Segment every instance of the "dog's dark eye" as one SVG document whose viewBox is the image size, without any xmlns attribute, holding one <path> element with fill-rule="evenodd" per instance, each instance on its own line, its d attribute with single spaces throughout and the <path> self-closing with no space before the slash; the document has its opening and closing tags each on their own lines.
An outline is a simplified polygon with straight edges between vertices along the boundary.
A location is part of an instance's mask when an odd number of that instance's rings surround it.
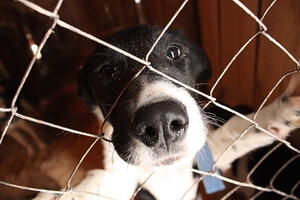
<svg viewBox="0 0 300 200">
<path fill-rule="evenodd" d="M 118 71 L 117 66 L 114 66 L 109 64 L 105 64 L 101 66 L 98 70 L 101 74 L 103 76 L 109 78 L 113 77 L 116 73 L 117 74 Z"/>
<path fill-rule="evenodd" d="M 182 51 L 181 47 L 177 46 L 178 45 L 174 45 L 170 47 L 169 47 L 166 52 L 166 56 L 171 59 L 174 60 L 175 60 L 181 57 L 182 53 Z"/>
</svg>

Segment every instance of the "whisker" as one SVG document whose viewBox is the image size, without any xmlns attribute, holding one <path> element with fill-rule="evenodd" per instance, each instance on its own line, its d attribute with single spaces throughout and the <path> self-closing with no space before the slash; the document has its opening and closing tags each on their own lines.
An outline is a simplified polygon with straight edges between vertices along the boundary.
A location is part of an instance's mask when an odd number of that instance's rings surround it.
<svg viewBox="0 0 300 200">
<path fill-rule="evenodd" d="M 206 113 L 206 122 L 209 124 L 211 124 L 215 126 L 216 127 L 221 127 L 226 121 L 223 119 L 211 113 L 209 114 Z"/>
<path fill-rule="evenodd" d="M 209 83 L 202 82 L 201 83 L 197 83 L 189 85 L 189 86 L 194 87 L 196 87 L 202 85 L 207 85 Z"/>
<path fill-rule="evenodd" d="M 69 132 L 65 131 L 60 131 L 62 132 L 55 134 L 58 136 L 65 136 L 69 134 Z"/>
<path fill-rule="evenodd" d="M 196 101 L 197 105 L 203 106 L 208 102 L 206 101 L 197 101 L 197 103 Z"/>
<path fill-rule="evenodd" d="M 223 119 L 224 118 L 219 117 L 213 113 L 207 112 L 205 112 L 205 114 L 207 118 L 218 122 L 222 122 L 223 124 L 227 121 Z"/>
</svg>

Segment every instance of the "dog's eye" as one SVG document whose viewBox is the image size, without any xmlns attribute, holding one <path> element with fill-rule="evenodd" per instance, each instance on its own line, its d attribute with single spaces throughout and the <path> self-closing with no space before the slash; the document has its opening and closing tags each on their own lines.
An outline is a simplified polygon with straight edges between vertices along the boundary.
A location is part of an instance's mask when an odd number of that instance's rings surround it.
<svg viewBox="0 0 300 200">
<path fill-rule="evenodd" d="M 166 56 L 171 59 L 174 60 L 175 60 L 181 57 L 182 53 L 181 47 L 177 46 L 178 45 L 174 45 L 170 47 L 169 47 L 166 52 Z"/>
<path fill-rule="evenodd" d="M 118 71 L 117 66 L 114 66 L 109 64 L 105 64 L 101 66 L 99 70 L 99 72 L 100 72 L 102 76 L 109 78 L 113 77 L 116 73 L 117 74 Z"/>
</svg>

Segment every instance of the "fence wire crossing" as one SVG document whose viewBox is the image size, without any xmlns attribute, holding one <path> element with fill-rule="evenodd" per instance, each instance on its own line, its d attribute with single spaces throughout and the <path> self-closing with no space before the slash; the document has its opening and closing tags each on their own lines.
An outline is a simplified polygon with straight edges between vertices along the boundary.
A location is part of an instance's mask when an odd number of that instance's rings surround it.
<svg viewBox="0 0 300 200">
<path fill-rule="evenodd" d="M 26 81 L 31 72 L 38 55 L 46 44 L 48 39 L 58 25 L 61 27 L 112 49 L 141 63 L 141 69 L 129 82 L 124 88 L 123 91 L 116 100 L 107 116 L 105 116 L 101 129 L 102 131 L 104 123 L 108 118 L 112 110 L 117 103 L 119 98 L 133 80 L 146 68 L 184 87 L 189 90 L 202 96 L 209 100 L 209 104 L 213 104 L 242 118 L 251 124 L 248 128 L 253 127 L 274 138 L 281 143 L 270 150 L 252 169 L 248 175 L 246 182 L 241 182 L 225 177 L 214 172 L 207 172 L 191 169 L 186 169 L 202 175 L 197 182 L 197 183 L 202 181 L 203 176 L 212 176 L 233 184 L 237 185 L 221 199 L 226 200 L 236 191 L 242 187 L 246 187 L 255 189 L 260 191 L 250 198 L 254 199 L 263 192 L 273 192 L 282 196 L 282 199 L 300 199 L 294 195 L 296 188 L 300 185 L 299 181 L 294 185 L 289 194 L 275 188 L 273 182 L 279 174 L 289 163 L 298 158 L 300 154 L 300 150 L 292 146 L 289 142 L 274 135 L 270 132 L 262 127 L 256 121 L 256 117 L 271 95 L 281 82 L 286 78 L 294 73 L 300 72 L 300 62 L 283 46 L 270 35 L 267 32 L 268 28 L 263 22 L 265 17 L 276 2 L 276 0 L 272 1 L 260 19 L 242 3 L 238 0 L 233 0 L 234 3 L 255 20 L 260 28 L 258 32 L 253 35 L 240 49 L 232 58 L 218 78 L 208 95 L 180 82 L 153 68 L 148 60 L 150 54 L 165 32 L 173 22 L 189 0 L 184 1 L 165 27 L 147 54 L 146 58 L 139 58 L 96 37 L 73 26 L 65 22 L 60 19 L 58 13 L 64 0 L 58 0 L 54 10 L 50 11 L 43 8 L 38 5 L 27 0 L 15 0 L 43 15 L 48 17 L 52 20 L 52 24 L 45 34 L 29 64 L 25 73 L 18 87 L 10 106 L 9 108 L 0 107 L 0 112 L 9 112 L 10 116 L 3 130 L 0 140 L 1 145 L 9 127 L 11 126 L 12 120 L 16 117 L 39 124 L 75 134 L 81 135 L 95 139 L 93 143 L 84 154 L 71 174 L 65 191 L 50 190 L 19 185 L 12 183 L 5 182 L 0 180 L 0 184 L 20 189 L 41 192 L 46 192 L 61 195 L 65 193 L 84 194 L 96 197 L 103 197 L 97 194 L 72 191 L 71 183 L 73 176 L 89 152 L 98 141 L 104 138 L 104 135 L 96 135 L 76 130 L 61 126 L 18 113 L 18 109 L 16 103 Z M 266 37 L 270 42 L 274 44 L 295 63 L 296 67 L 294 71 L 286 74 L 279 80 L 267 95 L 252 119 L 228 107 L 217 102 L 217 100 L 213 95 L 213 93 L 223 77 L 225 76 L 232 64 L 237 58 L 252 41 L 260 35 Z M 289 160 L 286 164 L 281 167 L 273 177 L 268 187 L 263 187 L 252 184 L 249 177 L 258 167 L 263 160 L 277 148 L 284 145 L 297 154 L 297 155 Z M 218 159 L 220 159 L 225 152 L 233 146 L 235 142 L 241 138 L 246 133 L 246 129 L 227 149 Z M 104 198 L 111 199 L 109 197 Z"/>
</svg>

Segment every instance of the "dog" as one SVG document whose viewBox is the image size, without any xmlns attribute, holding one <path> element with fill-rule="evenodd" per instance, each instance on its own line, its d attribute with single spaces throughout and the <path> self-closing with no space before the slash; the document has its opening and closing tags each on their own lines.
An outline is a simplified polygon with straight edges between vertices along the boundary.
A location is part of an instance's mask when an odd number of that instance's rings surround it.
<svg viewBox="0 0 300 200">
<path fill-rule="evenodd" d="M 205 120 L 197 103 L 197 98 L 194 94 L 149 70 L 144 70 L 129 86 L 110 115 L 109 120 L 114 129 L 111 139 L 115 150 L 122 159 L 129 164 L 149 167 L 165 165 L 169 165 L 189 155 L 194 155 L 203 146 L 207 132 Z M 80 80 L 81 94 L 90 107 L 100 107 L 105 116 L 123 88 L 138 71 L 142 65 L 108 48 L 102 46 L 96 49 L 83 68 Z M 154 68 L 188 85 L 193 85 L 197 78 L 201 82 L 207 81 L 210 76 L 210 69 L 208 59 L 202 50 L 197 48 L 190 43 L 178 32 L 167 32 L 151 54 L 149 60 Z M 123 30 L 108 42 L 136 56 L 144 58 L 161 31 L 159 28 L 147 26 L 139 26 Z"/>
<path fill-rule="evenodd" d="M 208 134 L 208 121 L 203 110 L 198 105 L 198 96 L 181 86 L 157 74 L 146 68 L 129 85 L 123 94 L 119 97 L 124 87 L 141 68 L 142 64 L 103 46 L 99 46 L 87 60 L 82 69 L 79 80 L 80 95 L 91 109 L 98 117 L 102 123 L 105 115 L 109 114 L 109 122 L 104 125 L 104 135 L 110 142 L 103 141 L 105 149 L 104 169 L 98 169 L 90 171 L 86 178 L 79 183 L 73 190 L 62 195 L 60 199 L 131 199 L 135 197 L 137 188 L 143 187 L 144 191 L 148 191 L 146 199 L 201 199 L 197 194 L 197 188 L 193 174 L 190 169 L 194 166 L 196 153 L 200 151 L 204 145 Z M 202 49 L 189 42 L 181 32 L 169 30 L 165 33 L 154 49 L 149 58 L 152 67 L 177 80 L 187 85 L 193 85 L 197 82 L 206 82 L 211 75 L 211 71 L 208 58 Z M 109 43 L 143 59 L 162 30 L 161 28 L 147 25 L 142 25 L 122 30 L 108 39 Z M 35 199 L 52 199 L 56 196 L 48 193 L 41 193 Z M 110 109 L 118 97 L 118 103 L 110 113 Z M 228 145 L 235 140 L 226 140 L 222 146 Z M 223 141 L 222 133 L 216 140 Z M 218 156 L 218 151 L 213 151 L 214 157 Z M 233 155 L 234 159 L 230 158 L 229 164 L 238 156 Z M 270 140 L 276 140 L 269 136 Z"/>
<path fill-rule="evenodd" d="M 150 191 L 155 198 L 162 199 L 177 198 L 185 193 L 194 181 L 193 174 L 188 170 L 169 170 L 175 166 L 183 168 L 192 168 L 195 154 L 201 149 L 205 142 L 208 131 L 205 116 L 197 103 L 198 99 L 197 95 L 151 71 L 146 69 L 132 82 L 121 97 L 109 118 L 113 131 L 106 127 L 105 136 L 112 140 L 112 144 L 104 142 L 107 157 L 104 162 L 105 170 L 98 170 L 90 172 L 88 176 L 105 182 L 90 185 L 88 180 L 79 184 L 93 192 L 116 199 L 130 199 L 139 185 L 151 174 L 156 171 L 143 188 Z M 80 95 L 95 114 L 102 120 L 124 87 L 143 65 L 106 47 L 100 45 L 87 60 L 82 69 L 79 79 Z M 197 81 L 206 82 L 209 78 L 211 73 L 208 58 L 201 48 L 195 46 L 186 39 L 180 31 L 167 31 L 154 49 L 149 58 L 152 67 L 188 85 L 192 85 Z M 109 43 L 141 58 L 145 57 L 148 51 L 162 30 L 161 28 L 143 25 L 123 30 L 107 40 Z M 169 192 L 162 193 L 160 183 L 164 182 L 172 185 L 174 195 L 170 196 Z M 187 195 L 185 199 L 195 199 L 197 186 L 191 194 Z M 172 183 L 169 178 L 162 181 L 161 177 L 173 177 Z M 180 179 L 176 177 L 179 172 L 181 174 Z M 109 180 L 113 187 L 108 182 L 103 180 Z M 97 185 L 98 189 L 93 189 Z"/>
</svg>

